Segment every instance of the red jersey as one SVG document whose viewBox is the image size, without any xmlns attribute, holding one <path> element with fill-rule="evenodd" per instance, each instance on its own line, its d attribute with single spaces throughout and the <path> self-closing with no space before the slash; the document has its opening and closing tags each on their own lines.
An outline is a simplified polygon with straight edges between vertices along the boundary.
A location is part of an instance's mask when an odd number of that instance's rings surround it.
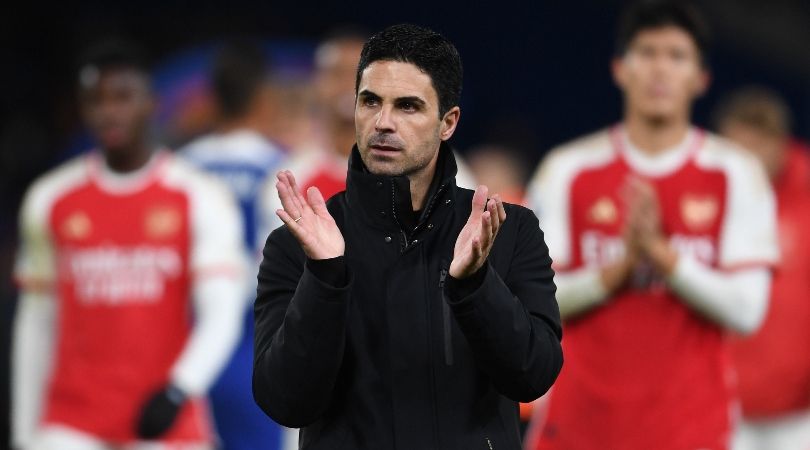
<svg viewBox="0 0 810 450">
<path fill-rule="evenodd" d="M 304 193 L 311 186 L 317 187 L 321 192 L 324 198 L 328 199 L 337 193 L 345 190 L 348 161 L 345 157 L 335 153 L 322 151 L 310 150 L 295 155 L 287 164 L 287 168 L 292 171 L 300 188 Z"/>
<path fill-rule="evenodd" d="M 55 351 L 45 395 L 41 423 L 67 425 L 114 444 L 135 441 L 135 425 L 144 402 L 169 381 L 171 371 L 185 345 L 191 329 L 191 292 L 193 280 L 211 271 L 232 271 L 238 275 L 243 263 L 239 245 L 222 246 L 214 234 L 219 224 L 238 232 L 235 207 L 225 191 L 201 173 L 165 152 L 159 152 L 136 174 L 112 175 L 96 153 L 82 157 L 40 178 L 29 191 L 22 212 L 23 244 L 15 274 L 24 289 L 51 286 L 57 305 Z M 211 438 L 208 416 L 203 400 L 195 397 L 186 403 L 164 441 L 204 442 Z"/>
<path fill-rule="evenodd" d="M 565 322 L 563 345 L 566 363 L 551 393 L 549 407 L 536 449 L 658 449 L 722 449 L 728 447 L 733 393 L 723 329 L 692 310 L 653 271 L 637 270 L 627 287 L 615 293 L 600 306 Z M 719 138 L 693 128 L 680 146 L 652 157 L 633 147 L 621 126 L 573 142 L 550 153 L 531 189 L 532 198 L 546 198 L 535 205 L 557 273 L 602 267 L 622 257 L 625 251 L 622 235 L 625 213 L 620 190 L 630 175 L 646 179 L 655 189 L 660 207 L 663 231 L 680 254 L 689 255 L 711 268 L 726 270 L 754 264 L 772 264 L 777 256 L 772 193 L 763 172 L 755 160 Z"/>
<path fill-rule="evenodd" d="M 805 148 L 796 146 L 789 151 L 783 172 L 774 185 L 777 198 L 779 238 L 781 257 L 780 265 L 773 278 L 771 289 L 771 302 L 763 325 L 756 334 L 743 338 L 737 337 L 732 342 L 733 355 L 738 374 L 740 395 L 744 416 L 752 418 L 767 418 L 810 408 L 810 359 L 805 355 L 810 345 L 810 253 L 810 234 L 806 233 L 810 221 L 810 156 Z"/>
</svg>

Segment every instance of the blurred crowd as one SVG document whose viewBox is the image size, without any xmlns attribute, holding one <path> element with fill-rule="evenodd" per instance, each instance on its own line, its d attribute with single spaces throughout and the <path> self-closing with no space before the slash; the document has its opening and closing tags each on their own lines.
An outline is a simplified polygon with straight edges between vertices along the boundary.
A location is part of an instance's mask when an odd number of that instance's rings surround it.
<svg viewBox="0 0 810 450">
<path fill-rule="evenodd" d="M 316 185 L 327 198 L 344 189 L 348 157 L 355 141 L 354 119 L 356 70 L 366 31 L 342 27 L 300 53 L 307 58 L 285 56 L 276 43 L 250 38 L 224 39 L 201 52 L 202 56 L 178 68 L 165 63 L 156 71 L 138 45 L 125 41 L 104 41 L 88 50 L 76 75 L 88 135 L 65 152 L 82 160 L 91 146 L 122 150 L 85 179 L 73 165 L 38 180 L 21 207 L 15 274 L 20 292 L 13 326 L 10 417 L 13 449 L 169 448 L 278 449 L 296 448 L 297 433 L 272 423 L 254 404 L 251 393 L 252 327 L 251 303 L 256 271 L 267 234 L 281 224 L 274 212 L 280 207 L 274 185 L 275 172 L 289 168 L 303 190 Z M 767 313 L 746 335 L 726 330 L 739 399 L 734 412 L 739 450 L 810 448 L 810 318 L 810 241 L 804 232 L 810 221 L 810 148 L 792 134 L 794 118 L 785 100 L 769 86 L 749 85 L 732 92 L 714 108 L 710 130 L 737 144 L 734 150 L 755 156 L 766 173 L 775 198 L 779 259 L 772 272 Z M 458 186 L 472 188 L 483 183 L 506 201 L 534 208 L 544 229 L 545 204 L 530 192 L 541 184 L 548 158 L 535 170 L 531 155 L 507 142 L 485 142 L 458 151 Z M 555 392 L 520 408 L 528 448 L 552 448 L 546 423 Z M 74 373 L 52 358 L 56 353 L 88 361 L 107 355 L 114 342 L 134 363 L 114 359 L 107 374 Z M 92 319 L 109 324 L 105 327 L 83 322 L 73 310 L 102 299 L 119 294 L 129 319 L 115 318 L 109 304 Z M 94 400 L 132 409 L 133 430 L 117 430 L 105 412 L 89 412 Z M 129 248 L 103 246 L 107 236 L 99 235 L 101 251 L 82 250 L 82 240 L 104 225 Z M 89 399 L 95 381 L 125 390 L 121 399 Z M 60 288 L 74 292 L 69 305 L 51 309 L 43 304 L 59 300 Z M 161 267 L 161 274 L 128 279 L 125 271 L 145 271 L 151 263 Z M 165 149 L 149 154 L 125 151 L 157 140 Z M 171 310 L 149 310 L 147 298 L 170 298 Z M 104 79 L 107 68 L 137 68 L 119 79 Z M 44 266 L 72 267 L 72 280 L 65 281 Z M 156 176 L 172 189 L 137 191 Z M 108 447 L 92 438 L 109 432 L 118 447 Z M 233 303 L 230 309 L 205 304 L 211 296 Z M 55 220 L 73 202 L 86 209 Z M 186 202 L 194 207 L 187 217 L 171 206 Z M 168 436 L 172 447 L 150 443 L 151 438 Z M 69 257 L 57 253 L 57 240 L 73 250 Z M 606 202 L 597 213 L 610 219 L 613 205 Z M 222 230 L 229 230 L 238 243 L 221 242 Z M 567 317 L 562 317 L 581 326 L 579 310 Z M 173 241 L 166 240 L 177 230 L 188 230 Z M 62 382 L 51 385 L 54 367 Z M 65 235 L 52 236 L 47 224 Z M 100 204 L 109 208 L 95 216 Z M 94 282 L 79 281 L 86 273 Z M 138 221 L 148 224 L 141 234 Z M 81 353 L 97 349 L 99 356 Z M 57 336 L 67 341 L 47 342 Z"/>
</svg>

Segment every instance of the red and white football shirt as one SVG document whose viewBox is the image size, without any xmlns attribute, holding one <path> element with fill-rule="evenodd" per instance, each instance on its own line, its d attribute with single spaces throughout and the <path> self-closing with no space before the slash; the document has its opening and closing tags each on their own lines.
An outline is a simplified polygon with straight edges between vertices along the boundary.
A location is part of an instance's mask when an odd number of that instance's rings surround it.
<svg viewBox="0 0 810 450">
<path fill-rule="evenodd" d="M 693 311 L 653 271 L 637 270 L 627 287 L 614 294 L 601 305 L 566 322 L 563 343 L 566 362 L 552 392 L 546 418 L 536 449 L 720 449 L 728 447 L 733 389 L 722 328 Z M 632 146 L 621 126 L 573 142 L 550 153 L 531 189 L 530 197 L 546 199 L 534 205 L 558 274 L 603 266 L 625 254 L 622 229 L 626 212 L 621 200 L 621 189 L 629 176 L 644 178 L 655 187 L 661 211 L 663 229 L 674 248 L 716 270 L 773 264 L 777 257 L 773 197 L 759 163 L 724 140 L 693 128 L 681 145 L 652 158 Z"/>
<path fill-rule="evenodd" d="M 151 394 L 169 382 L 170 373 L 186 343 L 192 324 L 190 301 L 195 280 L 212 275 L 242 277 L 241 230 L 236 208 L 226 191 L 214 181 L 163 150 L 155 154 L 145 168 L 127 176 L 110 173 L 96 153 L 81 157 L 40 178 L 28 192 L 22 211 L 22 245 L 15 274 L 23 290 L 51 289 L 58 311 L 54 358 L 45 395 L 42 425 L 66 425 L 115 444 L 135 441 L 135 425 L 142 406 Z M 166 441 L 202 442 L 211 439 L 208 415 L 202 399 L 191 399 L 181 411 L 177 421 L 165 437 Z"/>
</svg>

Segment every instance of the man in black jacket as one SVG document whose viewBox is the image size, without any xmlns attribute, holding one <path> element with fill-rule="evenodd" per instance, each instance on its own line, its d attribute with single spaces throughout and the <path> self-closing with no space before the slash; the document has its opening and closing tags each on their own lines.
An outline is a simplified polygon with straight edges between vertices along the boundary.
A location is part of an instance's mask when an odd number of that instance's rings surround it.
<svg viewBox="0 0 810 450">
<path fill-rule="evenodd" d="M 380 32 L 365 43 L 357 73 L 356 144 L 351 156 L 346 189 L 326 202 L 315 187 L 302 194 L 290 172 L 280 172 L 276 184 L 283 208 L 276 212 L 285 224 L 268 237 L 258 278 L 253 386 L 255 400 L 268 415 L 283 425 L 302 428 L 300 446 L 304 449 L 520 449 L 517 401 L 532 401 L 550 388 L 562 366 L 561 331 L 550 257 L 535 215 L 525 208 L 503 203 L 497 194 L 488 199 L 485 185 L 473 192 L 455 186 L 456 165 L 447 142 L 459 121 L 462 68 L 456 48 L 442 35 L 413 25 L 397 25 Z"/>
</svg>

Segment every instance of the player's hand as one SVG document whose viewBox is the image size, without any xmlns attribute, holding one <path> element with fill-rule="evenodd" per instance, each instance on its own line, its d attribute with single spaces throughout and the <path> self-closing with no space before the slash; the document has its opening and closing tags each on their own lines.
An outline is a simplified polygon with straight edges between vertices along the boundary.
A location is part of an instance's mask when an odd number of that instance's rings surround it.
<svg viewBox="0 0 810 450">
<path fill-rule="evenodd" d="M 306 199 L 301 193 L 290 170 L 277 173 L 277 181 L 276 186 L 283 208 L 275 211 L 279 218 L 284 222 L 301 245 L 308 258 L 316 260 L 328 259 L 344 255 L 345 245 L 343 237 L 333 218 L 328 211 L 323 196 L 317 188 L 311 186 L 307 191 Z"/>
<path fill-rule="evenodd" d="M 650 183 L 635 177 L 627 179 L 626 194 L 628 205 L 628 220 L 627 224 L 631 242 L 635 250 L 641 254 L 660 272 L 666 275 L 671 273 L 677 262 L 677 254 L 670 246 L 662 227 L 660 207 L 655 189 Z"/>
<path fill-rule="evenodd" d="M 629 177 L 625 185 L 623 193 L 627 207 L 627 233 L 632 244 L 642 251 L 653 241 L 664 237 L 661 225 L 660 210 L 656 192 L 650 183 L 637 177 Z"/>
<path fill-rule="evenodd" d="M 473 274 L 483 266 L 489 254 L 501 224 L 506 220 L 506 213 L 500 196 L 496 194 L 493 198 L 487 200 L 488 190 L 487 186 L 479 186 L 475 191 L 472 201 L 472 210 L 467 222 L 459 234 L 455 244 L 453 258 L 449 270 L 449 274 L 456 279 L 463 279 Z"/>
<path fill-rule="evenodd" d="M 147 440 L 157 439 L 168 431 L 174 423 L 180 410 L 186 399 L 185 394 L 177 387 L 170 385 L 153 394 L 146 402 L 142 408 L 140 415 L 138 419 L 136 431 L 139 438 Z"/>
</svg>

